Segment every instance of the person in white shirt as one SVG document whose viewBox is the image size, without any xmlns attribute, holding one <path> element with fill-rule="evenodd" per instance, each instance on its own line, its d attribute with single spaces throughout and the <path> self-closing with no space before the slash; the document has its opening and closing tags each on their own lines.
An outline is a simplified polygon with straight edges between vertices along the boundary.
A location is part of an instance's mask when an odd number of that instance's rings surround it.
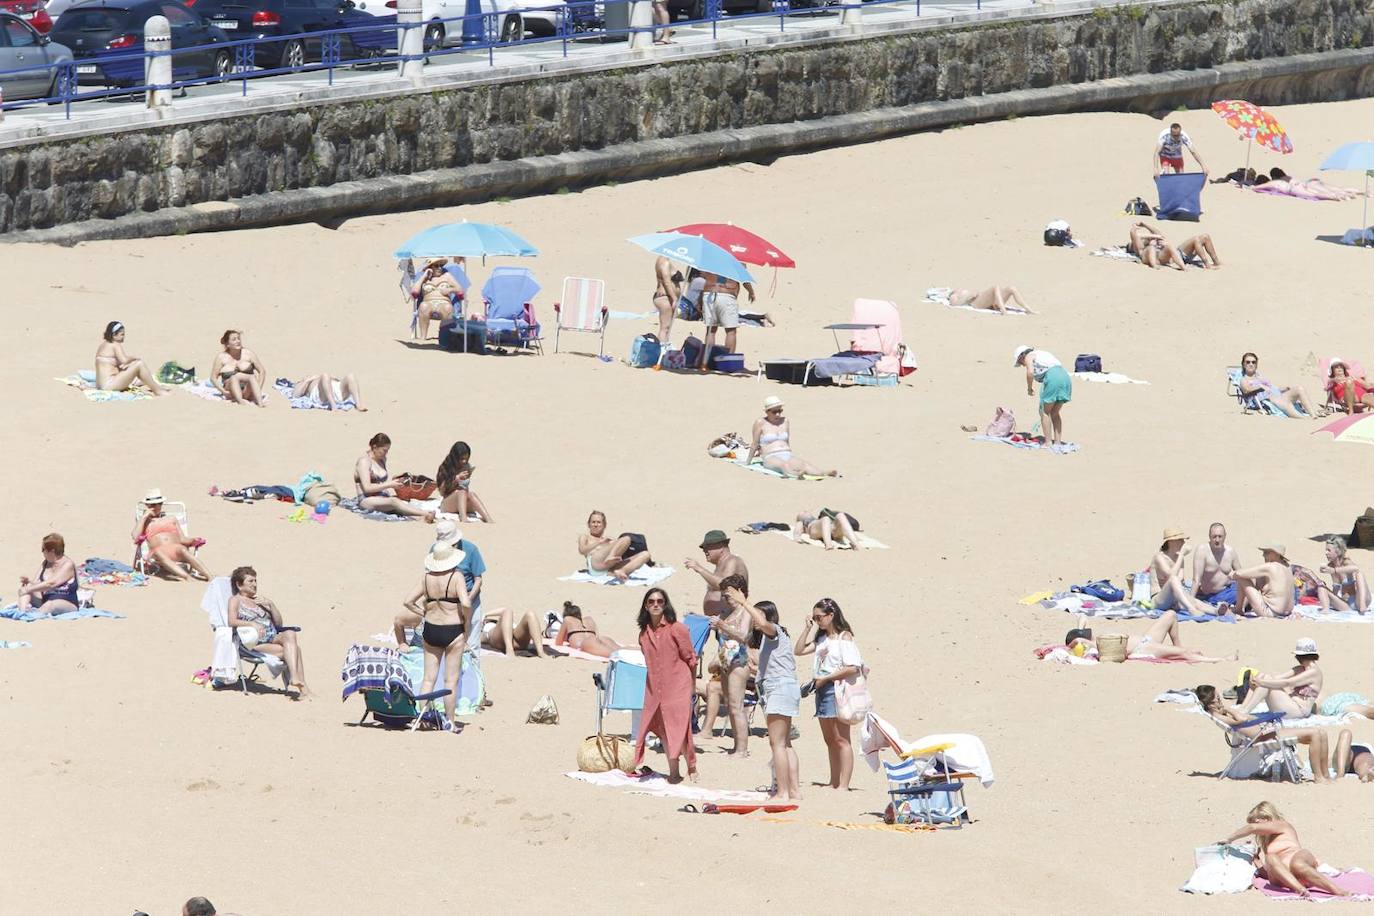
<svg viewBox="0 0 1374 916">
<path fill-rule="evenodd" d="M 1187 149 L 1197 163 L 1201 171 L 1206 174 L 1208 170 L 1188 135 L 1183 131 L 1180 124 L 1175 122 L 1159 134 L 1152 159 L 1154 176 L 1158 178 L 1163 168 L 1172 173 L 1180 173 L 1184 171 L 1183 148 Z"/>
<path fill-rule="evenodd" d="M 1040 382 L 1039 413 L 1043 432 L 1051 447 L 1056 448 L 1064 444 L 1061 412 L 1063 406 L 1071 400 L 1072 392 L 1071 379 L 1059 360 L 1049 352 L 1036 349 L 1028 345 L 1021 345 L 1014 352 L 1014 367 L 1025 367 L 1027 394 L 1034 397 L 1034 382 Z"/>
<path fill-rule="evenodd" d="M 828 750 L 831 788 L 848 790 L 853 767 L 853 754 L 851 740 L 851 726 L 838 719 L 838 701 L 835 684 L 840 681 L 853 682 L 863 671 L 863 661 L 853 637 L 853 632 L 837 602 L 830 598 L 822 598 L 814 607 L 794 647 L 796 656 L 814 654 L 813 678 L 802 690 L 802 694 L 815 693 L 816 715 Z"/>
</svg>

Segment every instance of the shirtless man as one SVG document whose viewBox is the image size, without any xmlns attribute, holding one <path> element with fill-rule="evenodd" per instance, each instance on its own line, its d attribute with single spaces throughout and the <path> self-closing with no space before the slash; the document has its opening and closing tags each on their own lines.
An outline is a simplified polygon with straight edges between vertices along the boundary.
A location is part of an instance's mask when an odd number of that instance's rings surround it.
<svg viewBox="0 0 1374 916">
<path fill-rule="evenodd" d="M 748 570 L 743 560 L 729 552 L 729 539 L 722 530 L 710 530 L 705 536 L 700 546 L 707 560 L 714 568 L 710 570 L 696 560 L 689 558 L 685 561 L 686 568 L 698 574 L 705 580 L 706 590 L 702 605 L 704 614 L 712 617 L 731 612 L 730 603 L 723 598 L 720 588 L 721 579 L 731 575 L 740 575 L 748 581 Z"/>
<path fill-rule="evenodd" d="M 1182 572 L 1192 548 L 1184 548 L 1187 537 L 1180 528 L 1171 527 L 1164 530 L 1161 545 L 1151 562 L 1152 600 L 1156 610 L 1182 609 L 1195 616 L 1201 616 L 1211 610 L 1202 603 L 1196 600 Z"/>
<path fill-rule="evenodd" d="M 608 572 L 621 582 L 625 582 L 634 571 L 652 560 L 646 549 L 635 550 L 630 535 L 624 533 L 615 539 L 605 537 L 606 519 L 605 514 L 596 509 L 588 517 L 588 533 L 579 536 L 578 545 L 579 552 L 586 560 L 587 571 L 592 575 Z"/>
<path fill-rule="evenodd" d="M 1255 615 L 1265 617 L 1289 617 L 1294 609 L 1294 577 L 1287 559 L 1284 545 L 1276 541 L 1260 546 L 1265 561 L 1256 567 L 1231 571 L 1230 578 L 1236 583 L 1240 597 L 1237 613 L 1245 613 L 1248 607 Z"/>
<path fill-rule="evenodd" d="M 659 341 L 665 351 L 668 347 L 674 313 L 674 307 L 680 296 L 679 284 L 674 280 L 672 263 L 667 257 L 659 256 L 655 262 L 656 287 L 653 297 L 653 304 L 659 315 Z"/>
<path fill-rule="evenodd" d="M 705 336 L 699 369 L 706 371 L 717 328 L 725 328 L 725 345 L 729 353 L 736 353 L 737 331 L 740 321 L 740 316 L 737 297 L 742 284 L 731 278 L 703 272 L 706 281 L 701 298 L 703 320 L 706 326 Z M 756 295 L 751 283 L 743 283 L 751 304 L 755 301 Z"/>
<path fill-rule="evenodd" d="M 1209 549 L 1205 551 L 1195 551 L 1193 557 L 1193 578 L 1192 595 L 1197 599 L 1217 607 L 1224 616 L 1237 604 L 1238 596 L 1237 586 L 1230 576 L 1238 567 L 1237 552 L 1226 543 L 1226 528 L 1217 521 L 1210 526 L 1208 539 Z"/>
</svg>

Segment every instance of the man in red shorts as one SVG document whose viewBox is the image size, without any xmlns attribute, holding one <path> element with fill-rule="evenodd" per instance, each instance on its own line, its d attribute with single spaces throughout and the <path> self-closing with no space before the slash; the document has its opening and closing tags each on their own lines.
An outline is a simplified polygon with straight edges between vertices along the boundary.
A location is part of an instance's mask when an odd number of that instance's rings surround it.
<svg viewBox="0 0 1374 916">
<path fill-rule="evenodd" d="M 1188 136 L 1182 129 L 1180 124 L 1175 122 L 1159 134 L 1154 156 L 1154 176 L 1159 177 L 1162 168 L 1167 168 L 1170 172 L 1179 173 L 1184 171 L 1183 149 L 1186 147 L 1203 173 L 1207 173 L 1207 169 Z"/>
</svg>

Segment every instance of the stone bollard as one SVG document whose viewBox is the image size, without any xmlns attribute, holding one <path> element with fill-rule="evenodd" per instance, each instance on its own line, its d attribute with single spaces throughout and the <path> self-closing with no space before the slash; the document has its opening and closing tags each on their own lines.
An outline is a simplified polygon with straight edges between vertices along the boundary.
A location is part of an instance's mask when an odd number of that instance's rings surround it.
<svg viewBox="0 0 1374 916">
<path fill-rule="evenodd" d="M 862 0 L 845 0 L 845 2 L 855 4 L 852 6 L 846 6 L 842 11 L 840 19 L 841 26 L 851 26 L 857 28 L 862 26 L 863 11 L 860 4 Z"/>
<path fill-rule="evenodd" d="M 149 18 L 145 24 L 144 40 L 145 54 L 145 85 L 170 86 L 173 78 L 173 61 L 170 53 L 159 54 L 155 52 L 170 52 L 172 48 L 170 24 L 165 16 L 157 15 Z M 170 108 L 172 95 L 169 87 L 146 91 L 147 107 L 151 109 Z"/>
<path fill-rule="evenodd" d="M 630 8 L 629 27 L 633 29 L 647 29 L 643 31 L 631 32 L 629 48 L 633 50 L 642 50 L 652 48 L 654 40 L 654 32 L 650 27 L 654 26 L 652 1 L 648 0 L 627 0 Z"/>
<path fill-rule="evenodd" d="M 398 76 L 418 85 L 421 81 L 425 61 L 417 56 L 424 54 L 423 0 L 397 0 L 398 53 L 403 57 L 397 69 Z M 406 56 L 417 58 L 407 60 Z"/>
</svg>

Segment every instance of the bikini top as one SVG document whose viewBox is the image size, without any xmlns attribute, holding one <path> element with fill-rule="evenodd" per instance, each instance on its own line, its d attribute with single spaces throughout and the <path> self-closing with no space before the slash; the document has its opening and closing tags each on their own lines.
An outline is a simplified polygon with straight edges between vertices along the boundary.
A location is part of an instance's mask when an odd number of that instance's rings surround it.
<svg viewBox="0 0 1374 916">
<path fill-rule="evenodd" d="M 789 440 L 789 432 L 785 430 L 775 433 L 766 433 L 761 435 L 759 439 L 760 445 L 764 445 L 779 441 L 785 442 Z"/>
<path fill-rule="evenodd" d="M 445 581 L 442 595 L 432 595 L 429 591 L 430 575 L 425 575 L 424 596 L 427 601 L 431 601 L 443 604 L 451 604 L 457 606 L 461 606 L 461 599 L 450 594 L 450 588 L 453 578 L 459 571 L 455 569 L 450 572 L 448 577 Z"/>
</svg>

